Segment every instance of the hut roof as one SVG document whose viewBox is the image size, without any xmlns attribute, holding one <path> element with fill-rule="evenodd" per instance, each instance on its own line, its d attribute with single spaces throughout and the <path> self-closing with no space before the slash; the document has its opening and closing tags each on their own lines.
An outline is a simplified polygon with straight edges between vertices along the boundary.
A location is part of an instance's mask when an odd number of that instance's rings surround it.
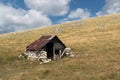
<svg viewBox="0 0 120 80">
<path fill-rule="evenodd" d="M 26 50 L 29 51 L 36 51 L 41 49 L 42 48 L 48 43 L 55 37 L 57 37 L 59 39 L 56 35 L 52 36 L 43 36 L 29 45 L 26 47 Z M 61 41 L 60 42 L 65 46 Z"/>
</svg>

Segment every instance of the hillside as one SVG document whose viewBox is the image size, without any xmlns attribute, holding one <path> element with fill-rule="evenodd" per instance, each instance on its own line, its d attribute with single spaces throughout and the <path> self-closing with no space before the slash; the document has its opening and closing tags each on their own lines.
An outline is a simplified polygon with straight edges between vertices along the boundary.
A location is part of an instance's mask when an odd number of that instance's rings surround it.
<svg viewBox="0 0 120 80">
<path fill-rule="evenodd" d="M 32 29 L 34 30 L 29 30 L 21 32 L 5 34 L 0 35 L 0 80 L 120 80 L 120 14 L 113 14 L 115 15 L 110 15 L 101 17 L 91 18 L 92 19 L 79 20 L 65 23 L 46 27 L 42 28 Z M 59 38 L 69 47 L 73 49 L 77 57 L 73 58 L 68 58 L 66 57 L 62 59 L 57 61 L 53 61 L 47 64 L 40 65 L 37 61 L 31 64 L 26 60 L 20 60 L 16 57 L 20 54 L 25 50 L 26 46 L 32 42 L 37 39 L 43 35 L 58 35 Z M 60 30 L 58 31 L 56 33 L 56 30 Z"/>
</svg>

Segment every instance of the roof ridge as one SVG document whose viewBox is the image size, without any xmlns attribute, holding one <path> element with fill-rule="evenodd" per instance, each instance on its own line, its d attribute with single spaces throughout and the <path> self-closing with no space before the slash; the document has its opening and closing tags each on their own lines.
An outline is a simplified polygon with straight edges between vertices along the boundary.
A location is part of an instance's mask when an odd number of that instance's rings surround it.
<svg viewBox="0 0 120 80">
<path fill-rule="evenodd" d="M 54 35 L 52 36 L 47 40 L 50 40 L 56 36 L 57 35 Z"/>
</svg>

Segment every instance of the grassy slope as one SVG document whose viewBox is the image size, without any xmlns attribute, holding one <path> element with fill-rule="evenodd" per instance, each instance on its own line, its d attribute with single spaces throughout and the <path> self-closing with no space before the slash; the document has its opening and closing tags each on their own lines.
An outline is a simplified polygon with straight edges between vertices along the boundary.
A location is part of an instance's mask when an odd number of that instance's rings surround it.
<svg viewBox="0 0 120 80">
<path fill-rule="evenodd" d="M 51 80 L 120 80 L 120 14 L 115 14 L 117 15 L 111 15 L 103 17 L 88 19 L 81 21 L 76 21 L 68 23 L 42 28 L 40 28 L 23 32 L 22 32 L 0 35 L 0 80 Z M 35 62 L 31 64 L 27 61 L 25 60 L 20 60 L 16 58 L 17 55 L 22 53 L 27 45 L 40 37 L 41 35 L 50 34 L 52 35 L 55 34 L 55 29 L 58 28 L 61 30 L 61 33 L 57 34 L 66 45 L 74 50 L 76 54 L 76 58 L 64 58 L 61 60 L 55 61 L 49 62 L 51 63 L 41 65 L 37 62 Z M 102 29 L 98 29 L 101 25 Z"/>
</svg>

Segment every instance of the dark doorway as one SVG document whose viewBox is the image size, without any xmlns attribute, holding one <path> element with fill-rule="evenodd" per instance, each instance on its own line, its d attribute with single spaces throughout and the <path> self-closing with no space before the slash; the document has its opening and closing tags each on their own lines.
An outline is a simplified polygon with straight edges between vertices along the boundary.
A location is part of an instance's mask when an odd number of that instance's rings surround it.
<svg viewBox="0 0 120 80">
<path fill-rule="evenodd" d="M 46 45 L 47 57 L 50 59 L 54 58 L 53 57 L 53 43 L 49 43 Z"/>
<path fill-rule="evenodd" d="M 58 55 L 59 55 L 59 50 L 55 50 L 55 54 Z"/>
</svg>

